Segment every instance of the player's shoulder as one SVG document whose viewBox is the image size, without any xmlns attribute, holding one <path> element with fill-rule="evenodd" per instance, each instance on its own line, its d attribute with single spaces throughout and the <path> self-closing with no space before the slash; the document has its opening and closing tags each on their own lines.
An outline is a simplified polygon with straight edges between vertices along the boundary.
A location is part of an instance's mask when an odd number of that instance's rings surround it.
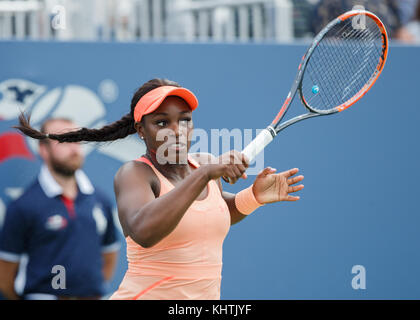
<svg viewBox="0 0 420 320">
<path fill-rule="evenodd" d="M 139 180 L 148 181 L 150 177 L 154 176 L 154 173 L 152 169 L 148 164 L 141 161 L 136 160 L 132 160 L 125 163 L 121 166 L 115 175 L 114 180 L 114 185 L 118 185 L 128 180 L 130 181 L 134 179 L 135 180 Z"/>
<path fill-rule="evenodd" d="M 217 157 L 216 157 L 210 153 L 201 152 L 199 153 L 190 153 L 189 155 L 196 161 L 201 165 L 203 165 L 211 163 L 216 163 L 217 161 Z"/>
</svg>

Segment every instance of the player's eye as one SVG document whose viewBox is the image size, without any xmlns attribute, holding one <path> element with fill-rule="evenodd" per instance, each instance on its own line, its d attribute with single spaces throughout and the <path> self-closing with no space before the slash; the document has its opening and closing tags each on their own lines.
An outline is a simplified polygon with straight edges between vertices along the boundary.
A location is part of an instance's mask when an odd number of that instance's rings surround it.
<svg viewBox="0 0 420 320">
<path fill-rule="evenodd" d="M 180 124 L 184 126 L 188 126 L 190 123 L 192 119 L 190 118 L 185 118 L 180 120 Z"/>
<path fill-rule="evenodd" d="M 155 122 L 156 125 L 162 127 L 166 126 L 167 125 L 167 121 L 165 120 L 159 120 Z"/>
</svg>

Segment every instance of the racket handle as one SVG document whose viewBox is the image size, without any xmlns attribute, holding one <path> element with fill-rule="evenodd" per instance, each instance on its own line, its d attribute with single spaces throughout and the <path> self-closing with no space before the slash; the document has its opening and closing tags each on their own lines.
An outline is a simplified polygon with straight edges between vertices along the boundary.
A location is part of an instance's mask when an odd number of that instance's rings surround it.
<svg viewBox="0 0 420 320">
<path fill-rule="evenodd" d="M 270 127 L 265 129 L 264 129 L 259 133 L 255 139 L 248 144 L 242 152 L 248 159 L 251 163 L 256 157 L 274 138 L 276 134 L 275 135 L 275 130 Z"/>
<path fill-rule="evenodd" d="M 275 131 L 272 127 L 267 127 L 269 128 L 264 129 L 258 134 L 256 138 L 249 143 L 241 153 L 245 155 L 246 156 L 250 163 L 256 158 L 257 154 L 261 152 L 274 138 L 276 136 L 276 132 Z M 226 182 L 231 183 L 231 182 L 230 178 L 222 176 L 223 180 Z"/>
</svg>

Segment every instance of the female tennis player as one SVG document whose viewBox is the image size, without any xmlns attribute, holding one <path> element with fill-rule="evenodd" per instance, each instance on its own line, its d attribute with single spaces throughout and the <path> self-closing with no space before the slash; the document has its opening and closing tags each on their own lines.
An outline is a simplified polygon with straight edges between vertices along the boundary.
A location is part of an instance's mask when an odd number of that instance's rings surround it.
<svg viewBox="0 0 420 320">
<path fill-rule="evenodd" d="M 231 151 L 217 158 L 207 154 L 189 154 L 190 139 L 193 128 L 192 113 L 198 106 L 198 101 L 192 92 L 176 83 L 165 79 L 153 79 L 141 86 L 132 98 L 131 111 L 121 119 L 100 129 L 83 128 L 73 132 L 46 135 L 32 128 L 27 117 L 22 114 L 19 120 L 21 125 L 16 127 L 28 136 L 38 139 L 53 139 L 62 142 L 93 141 L 112 141 L 137 133 L 146 145 L 147 151 L 142 157 L 124 164 L 116 173 L 114 184 L 120 222 L 127 242 L 128 271 L 118 289 L 110 299 L 220 299 L 220 291 L 222 260 L 222 246 L 230 226 L 240 221 L 262 205 L 280 201 L 295 201 L 300 198 L 289 194 L 303 189 L 303 185 L 294 185 L 303 180 L 303 176 L 295 176 L 299 169 L 293 169 L 280 173 L 269 166 L 260 172 L 252 185 L 236 194 L 232 194 L 222 190 L 221 177 L 227 177 L 232 184 L 240 178 L 247 178 L 245 172 L 249 162 L 244 155 L 237 151 Z"/>
</svg>

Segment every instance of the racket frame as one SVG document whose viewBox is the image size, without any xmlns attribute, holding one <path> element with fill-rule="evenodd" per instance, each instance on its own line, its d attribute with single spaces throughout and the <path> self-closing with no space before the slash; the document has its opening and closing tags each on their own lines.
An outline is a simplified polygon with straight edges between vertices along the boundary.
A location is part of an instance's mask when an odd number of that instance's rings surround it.
<svg viewBox="0 0 420 320">
<path fill-rule="evenodd" d="M 368 11 L 362 10 L 353 10 L 345 13 L 333 20 L 316 35 L 311 45 L 307 50 L 298 68 L 297 74 L 290 90 L 279 112 L 269 126 L 261 131 L 254 140 L 245 147 L 242 152 L 247 157 L 250 162 L 255 159 L 256 155 L 264 149 L 274 138 L 282 130 L 293 124 L 306 119 L 318 116 L 335 114 L 348 108 L 354 104 L 366 94 L 377 80 L 383 69 L 388 55 L 388 44 L 389 44 L 387 32 L 381 20 L 374 14 Z M 324 37 L 334 26 L 357 15 L 364 15 L 373 19 L 379 28 L 381 33 L 383 42 L 382 49 L 382 53 L 375 71 L 373 75 L 365 85 L 352 97 L 344 103 L 329 110 L 314 110 L 306 101 L 302 92 L 302 81 L 304 73 L 309 62 L 313 52 Z M 298 90 L 302 104 L 308 109 L 308 113 L 297 116 L 282 123 L 279 123 L 284 117 Z M 228 178 L 222 177 L 225 181 L 230 182 Z"/>
<path fill-rule="evenodd" d="M 322 115 L 330 115 L 345 110 L 354 104 L 364 96 L 370 89 L 376 81 L 383 70 L 388 53 L 388 37 L 387 32 L 381 20 L 374 14 L 368 11 L 362 10 L 352 10 L 341 15 L 326 25 L 317 35 L 303 57 L 298 69 L 297 75 L 290 91 L 281 109 L 272 122 L 269 127 L 274 129 L 276 134 L 287 127 L 302 120 Z M 357 15 L 365 15 L 371 18 L 375 21 L 381 32 L 383 42 L 382 53 L 374 74 L 358 93 L 342 104 L 329 110 L 314 110 L 306 101 L 302 92 L 302 79 L 313 52 L 324 37 L 334 26 Z M 299 92 L 301 103 L 310 111 L 306 114 L 301 115 L 280 124 L 297 92 Z"/>
</svg>

